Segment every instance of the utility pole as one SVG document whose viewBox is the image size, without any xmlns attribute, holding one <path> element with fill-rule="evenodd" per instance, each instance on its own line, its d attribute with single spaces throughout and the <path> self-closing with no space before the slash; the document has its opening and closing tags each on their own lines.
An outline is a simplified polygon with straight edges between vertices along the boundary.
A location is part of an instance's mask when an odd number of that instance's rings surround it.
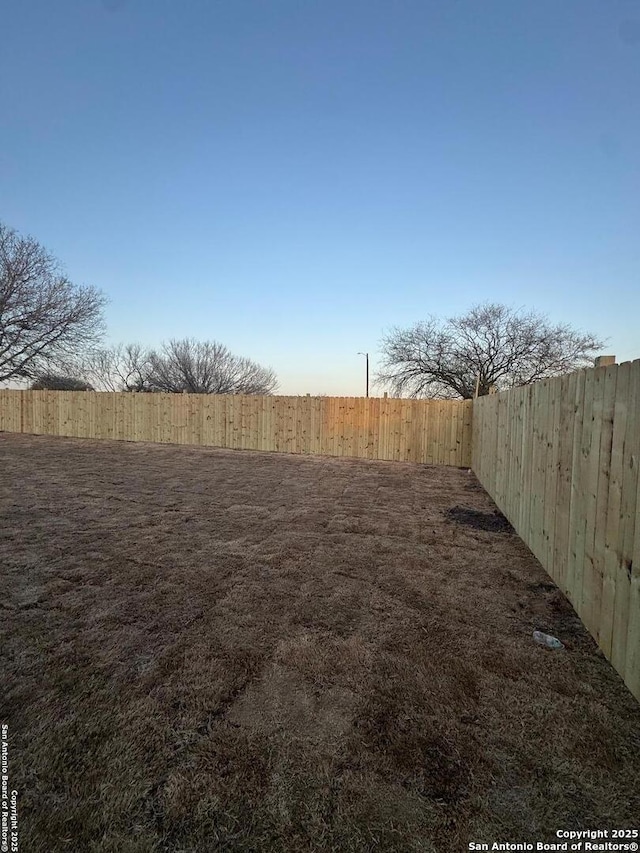
<svg viewBox="0 0 640 853">
<path fill-rule="evenodd" d="M 366 359 L 366 397 L 369 398 L 369 353 L 359 352 L 356 354 L 364 355 Z"/>
</svg>

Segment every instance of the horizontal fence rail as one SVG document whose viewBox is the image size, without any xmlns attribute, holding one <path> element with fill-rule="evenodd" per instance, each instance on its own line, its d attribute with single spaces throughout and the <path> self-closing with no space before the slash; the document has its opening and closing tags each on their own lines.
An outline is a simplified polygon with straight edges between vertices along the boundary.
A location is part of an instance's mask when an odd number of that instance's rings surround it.
<svg viewBox="0 0 640 853">
<path fill-rule="evenodd" d="M 640 359 L 632 362 L 585 370 L 475 400 L 473 418 L 473 471 L 558 586 L 566 593 L 581 619 L 635 696 L 640 699 Z"/>
<path fill-rule="evenodd" d="M 355 457 L 468 467 L 471 463 L 471 437 L 472 401 L 422 400 L 387 398 L 347 398 L 134 393 L 0 390 L 0 430 L 36 434 L 212 446 L 225 448 Z"/>
</svg>

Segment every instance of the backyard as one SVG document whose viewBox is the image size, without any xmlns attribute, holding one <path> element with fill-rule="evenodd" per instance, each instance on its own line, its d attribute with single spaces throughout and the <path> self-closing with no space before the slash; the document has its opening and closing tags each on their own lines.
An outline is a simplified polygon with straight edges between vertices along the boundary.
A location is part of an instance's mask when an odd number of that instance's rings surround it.
<svg viewBox="0 0 640 853">
<path fill-rule="evenodd" d="M 9 724 L 11 787 L 19 790 L 20 842 L 25 851 L 119 851 L 437 851 L 466 850 L 469 842 L 554 840 L 556 829 L 633 828 L 640 812 L 640 708 L 568 604 L 468 470 L 415 464 L 0 433 L 0 564 L 2 568 L 2 722 Z M 560 638 L 567 648 L 551 652 L 531 640 L 536 627 Z"/>
</svg>

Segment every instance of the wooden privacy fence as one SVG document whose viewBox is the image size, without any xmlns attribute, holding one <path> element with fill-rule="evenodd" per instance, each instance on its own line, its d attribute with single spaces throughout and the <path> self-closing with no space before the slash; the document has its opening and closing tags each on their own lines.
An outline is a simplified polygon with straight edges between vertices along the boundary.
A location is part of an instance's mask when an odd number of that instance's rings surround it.
<svg viewBox="0 0 640 853">
<path fill-rule="evenodd" d="M 640 497 L 640 360 L 577 372 L 474 401 L 472 469 L 519 534 L 570 601 L 588 629 L 635 696 L 640 698 Z"/>
<path fill-rule="evenodd" d="M 383 398 L 358 398 L 200 395 L 192 394 L 139 394 L 127 393 L 0 390 L 0 430 L 38 434 L 214 446 L 226 448 L 356 457 L 469 467 L 471 463 L 471 401 L 444 401 Z"/>
</svg>

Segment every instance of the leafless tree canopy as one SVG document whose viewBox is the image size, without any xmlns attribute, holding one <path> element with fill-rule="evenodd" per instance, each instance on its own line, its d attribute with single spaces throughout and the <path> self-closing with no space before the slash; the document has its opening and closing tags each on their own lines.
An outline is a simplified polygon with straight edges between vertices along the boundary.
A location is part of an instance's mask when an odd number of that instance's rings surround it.
<svg viewBox="0 0 640 853">
<path fill-rule="evenodd" d="M 247 394 L 264 395 L 273 393 L 277 387 L 277 378 L 272 369 L 263 367 L 249 359 L 234 355 L 223 345 L 217 342 L 200 342 L 190 339 L 168 341 L 159 351 L 151 352 L 149 358 L 151 366 L 150 385 L 154 391 L 224 394 Z"/>
<path fill-rule="evenodd" d="M 104 391 L 130 391 L 143 392 L 153 390 L 151 384 L 151 364 L 149 351 L 139 344 L 133 343 L 125 345 L 120 344 L 110 347 L 97 349 L 87 354 L 75 368 L 75 372 L 79 373 L 97 389 Z"/>
<path fill-rule="evenodd" d="M 103 327 L 102 312 L 105 297 L 94 288 L 73 285 L 62 273 L 58 263 L 35 239 L 21 236 L 0 222 L 0 381 L 16 378 L 33 378 L 46 371 L 56 367 L 99 341 Z"/>
<path fill-rule="evenodd" d="M 50 390 L 73 391 L 90 391 L 94 390 L 92 385 L 77 377 L 47 373 L 40 376 L 31 384 L 31 390 Z"/>
<path fill-rule="evenodd" d="M 441 321 L 433 317 L 406 329 L 394 328 L 382 339 L 382 366 L 376 377 L 377 383 L 390 388 L 392 392 L 416 397 L 473 398 L 479 374 L 479 395 L 487 394 L 493 385 L 499 390 L 524 384 L 592 365 L 594 354 L 604 343 L 590 334 L 579 332 L 564 324 L 552 325 L 543 314 L 514 310 L 499 304 L 484 304 L 473 307 L 466 315 Z"/>
<path fill-rule="evenodd" d="M 80 363 L 69 365 L 68 370 L 81 376 L 99 390 L 148 392 L 159 391 L 176 393 L 239 394 L 272 394 L 277 387 L 277 379 L 273 370 L 261 366 L 249 359 L 233 355 L 225 346 L 217 342 L 200 342 L 190 339 L 168 341 L 157 350 L 145 348 L 139 344 L 120 345 L 95 350 Z"/>
</svg>

